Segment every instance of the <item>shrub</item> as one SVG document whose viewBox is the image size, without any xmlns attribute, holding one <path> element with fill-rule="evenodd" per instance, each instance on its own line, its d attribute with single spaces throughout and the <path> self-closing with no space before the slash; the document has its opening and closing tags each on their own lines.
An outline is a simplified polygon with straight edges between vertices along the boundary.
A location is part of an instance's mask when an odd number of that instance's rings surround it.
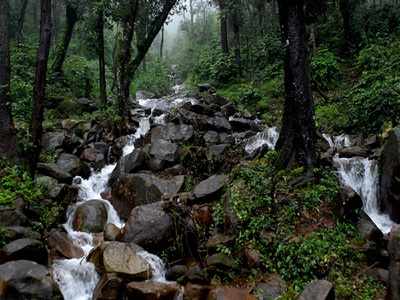
<svg viewBox="0 0 400 300">
<path fill-rule="evenodd" d="M 340 78 L 339 64 L 336 57 L 334 53 L 327 49 L 319 49 L 315 54 L 312 59 L 311 63 L 312 75 L 313 79 L 321 86 L 325 87 L 334 86 Z"/>
<path fill-rule="evenodd" d="M 90 61 L 85 58 L 81 56 L 76 55 L 72 55 L 65 60 L 64 67 L 64 76 L 65 84 L 71 91 L 72 95 L 78 98 L 80 97 L 89 96 L 88 94 L 92 91 L 94 74 L 94 65 Z"/>
</svg>

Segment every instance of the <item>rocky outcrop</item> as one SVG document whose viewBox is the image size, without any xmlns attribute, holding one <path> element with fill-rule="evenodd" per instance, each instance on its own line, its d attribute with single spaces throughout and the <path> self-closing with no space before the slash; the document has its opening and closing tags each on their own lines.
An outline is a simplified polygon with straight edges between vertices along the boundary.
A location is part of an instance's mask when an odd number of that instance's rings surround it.
<svg viewBox="0 0 400 300">
<path fill-rule="evenodd" d="M 0 262 L 2 259 L 4 263 L 6 261 L 19 260 L 32 260 L 38 263 L 43 264 L 47 264 L 47 259 L 48 255 L 45 247 L 40 241 L 28 238 L 21 238 L 23 239 L 18 239 L 11 242 L 6 245 L 2 248 L 3 255 L 0 255 Z"/>
<path fill-rule="evenodd" d="M 302 294 L 300 295 L 299 300 L 333 300 L 335 299 L 335 295 L 334 288 L 333 284 L 328 281 L 324 280 L 315 280 L 306 286 Z"/>
<path fill-rule="evenodd" d="M 174 300 L 178 292 L 178 288 L 177 284 L 173 283 L 148 282 L 132 282 L 127 285 L 127 291 L 128 299 L 140 299 L 163 300 Z"/>
<path fill-rule="evenodd" d="M 186 142 L 190 140 L 194 134 L 194 130 L 192 125 L 168 123 L 163 126 L 157 126 L 151 130 L 151 141 L 153 142 L 161 139 L 170 141 L 175 142 Z"/>
<path fill-rule="evenodd" d="M 112 198 L 111 202 L 121 217 L 125 219 L 129 217 L 131 210 L 137 206 L 156 202 L 161 200 L 161 197 L 165 194 L 177 194 L 182 188 L 184 181 L 184 176 L 176 176 L 169 180 L 161 179 L 154 175 L 145 173 L 141 173 L 137 174 L 132 174 L 121 177 L 112 187 Z"/>
<path fill-rule="evenodd" d="M 387 299 L 394 300 L 400 300 L 400 226 L 395 226 L 392 230 L 390 234 L 388 248 L 390 258 L 389 273 L 389 282 L 387 294 Z"/>
<path fill-rule="evenodd" d="M 80 258 L 84 256 L 84 251 L 79 247 L 73 244 L 66 233 L 53 229 L 49 234 L 47 241 L 50 251 L 52 257 L 61 257 L 70 259 L 73 258 Z"/>
<path fill-rule="evenodd" d="M 76 176 L 80 176 L 86 179 L 90 176 L 91 172 L 91 171 L 88 165 L 81 161 L 77 156 L 70 154 L 66 153 L 62 153 L 59 157 L 57 161 L 57 166 L 65 172 L 66 172 L 70 174 L 74 177 Z"/>
<path fill-rule="evenodd" d="M 172 217 L 164 211 L 162 202 L 157 202 L 151 204 L 139 206 L 133 209 L 129 217 L 123 230 L 122 240 L 126 242 L 133 242 L 141 246 L 151 252 L 158 252 L 169 244 L 170 240 L 174 235 L 174 223 Z"/>
<path fill-rule="evenodd" d="M 103 201 L 99 200 L 92 200 L 85 202 L 77 207 L 74 215 L 73 226 L 74 230 L 84 232 L 89 232 L 96 233 L 103 232 L 104 227 L 107 222 L 107 210 L 106 205 Z"/>
<path fill-rule="evenodd" d="M 224 175 L 214 175 L 201 182 L 194 188 L 193 193 L 196 201 L 212 200 L 212 198 L 218 196 L 226 184 L 227 182 L 227 177 Z"/>
<path fill-rule="evenodd" d="M 53 151 L 62 147 L 65 139 L 65 133 L 62 131 L 57 131 L 55 132 L 50 132 L 43 134 L 42 141 L 42 146 L 45 151 Z"/>
<path fill-rule="evenodd" d="M 73 179 L 72 175 L 61 168 L 56 164 L 52 163 L 38 163 L 37 168 L 38 172 L 40 173 L 56 179 L 61 182 L 68 183 L 66 184 L 71 184 Z"/>
<path fill-rule="evenodd" d="M 380 173 L 380 193 L 381 208 L 390 215 L 391 219 L 398 223 L 400 222 L 400 127 L 396 127 L 390 134 L 385 144 L 379 161 Z"/>
<path fill-rule="evenodd" d="M 0 299 L 8 300 L 21 299 L 35 299 L 50 300 L 57 299 L 57 294 L 59 297 L 59 293 L 51 279 L 50 274 L 47 268 L 32 261 L 22 260 L 17 260 L 0 265 Z"/>
<path fill-rule="evenodd" d="M 112 186 L 117 180 L 125 175 L 132 173 L 133 173 L 139 170 L 144 166 L 145 160 L 145 152 L 141 149 L 135 149 L 133 152 L 121 158 L 118 162 L 110 177 L 109 181 L 109 185 Z"/>
</svg>

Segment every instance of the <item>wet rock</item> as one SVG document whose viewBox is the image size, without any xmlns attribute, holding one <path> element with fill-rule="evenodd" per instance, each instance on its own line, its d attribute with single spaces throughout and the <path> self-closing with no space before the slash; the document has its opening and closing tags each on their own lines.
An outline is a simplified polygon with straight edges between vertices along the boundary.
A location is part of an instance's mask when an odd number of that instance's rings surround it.
<svg viewBox="0 0 400 300">
<path fill-rule="evenodd" d="M 28 224 L 29 222 L 28 218 L 19 210 L 12 207 L 2 206 L 0 208 L 0 225 L 5 227 L 8 226 L 23 226 Z"/>
<path fill-rule="evenodd" d="M 234 104 L 232 103 L 228 103 L 224 105 L 221 108 L 222 113 L 228 118 L 234 115 L 237 111 Z"/>
<path fill-rule="evenodd" d="M 189 283 L 185 285 L 184 289 L 183 300 L 207 300 L 208 295 L 211 288 L 208 286 Z"/>
<path fill-rule="evenodd" d="M 214 115 L 214 113 L 218 111 L 218 107 L 216 108 L 211 104 L 212 105 L 208 105 L 204 103 L 194 103 L 196 104 L 190 103 L 185 103 L 181 108 L 197 114 L 202 115 L 210 116 L 210 117 Z"/>
<path fill-rule="evenodd" d="M 229 120 L 230 125 L 231 123 L 232 129 L 233 131 L 240 132 L 251 130 L 256 131 L 261 131 L 261 129 L 260 125 L 258 121 L 241 117 L 231 117 Z"/>
<path fill-rule="evenodd" d="M 285 282 L 277 275 L 273 275 L 264 282 L 262 282 L 258 283 L 253 290 L 252 293 L 257 296 L 259 300 L 274 300 L 279 298 L 280 296 L 286 292 L 287 286 Z"/>
<path fill-rule="evenodd" d="M 346 186 L 342 186 L 340 192 L 340 199 L 341 201 L 339 209 L 339 215 L 348 219 L 352 221 L 357 221 L 359 214 L 363 206 L 363 203 L 361 197 L 350 187 Z"/>
<path fill-rule="evenodd" d="M 178 157 L 178 148 L 177 144 L 165 140 L 159 139 L 152 142 L 150 150 L 150 154 L 155 158 L 161 161 L 168 162 L 166 163 L 171 163 L 175 162 Z"/>
<path fill-rule="evenodd" d="M 166 275 L 166 279 L 170 281 L 176 281 L 180 278 L 184 276 L 188 270 L 188 268 L 184 265 L 175 265 L 167 270 Z"/>
<path fill-rule="evenodd" d="M 370 219 L 370 217 L 363 212 L 362 211 L 360 219 L 357 225 L 357 227 L 362 237 L 363 238 L 368 241 L 379 242 L 382 240 L 383 236 L 382 232 L 377 227 L 374 222 Z"/>
<path fill-rule="evenodd" d="M 85 149 L 84 149 L 80 156 L 80 159 L 89 163 L 97 169 L 99 169 L 105 166 L 107 158 L 109 146 L 107 144 L 98 142 L 100 143 L 96 143 L 89 145 L 91 146 Z"/>
<path fill-rule="evenodd" d="M 118 277 L 117 274 L 109 273 L 104 273 L 95 288 L 93 295 L 93 300 L 109 300 L 122 299 L 124 292 L 124 286 L 123 279 Z"/>
<path fill-rule="evenodd" d="M 127 285 L 127 291 L 128 299 L 139 299 L 160 300 L 174 300 L 178 292 L 178 286 L 174 283 L 149 282 L 132 282 Z"/>
<path fill-rule="evenodd" d="M 121 158 L 118 162 L 110 177 L 109 181 L 109 185 L 111 186 L 121 177 L 127 174 L 132 173 L 139 170 L 143 168 L 145 160 L 145 152 L 141 149 L 135 149 L 133 152 Z"/>
<path fill-rule="evenodd" d="M 133 209 L 127 221 L 123 231 L 122 240 L 126 242 L 133 242 L 151 252 L 158 252 L 166 247 L 169 243 L 171 238 L 173 238 L 175 232 L 173 219 L 163 209 L 162 201 L 150 204 L 139 206 Z"/>
<path fill-rule="evenodd" d="M 49 247 L 53 257 L 59 257 L 59 256 L 70 259 L 73 258 L 80 258 L 84 256 L 84 251 L 79 247 L 73 244 L 66 233 L 53 229 L 49 234 L 47 239 L 47 243 Z"/>
<path fill-rule="evenodd" d="M 315 280 L 306 286 L 302 294 L 300 295 L 299 300 L 334 300 L 335 298 L 335 294 L 333 284 L 328 281 L 324 280 Z"/>
<path fill-rule="evenodd" d="M 200 93 L 209 92 L 215 91 L 215 90 L 212 86 L 211 84 L 207 83 L 201 83 L 203 84 L 198 84 L 198 90 Z"/>
<path fill-rule="evenodd" d="M 140 256 L 136 252 L 131 246 L 125 243 L 117 242 L 108 242 L 105 246 L 102 256 L 103 260 L 104 268 L 107 273 L 114 273 L 118 274 L 131 280 L 146 280 L 151 278 L 151 269 L 149 264 Z"/>
<path fill-rule="evenodd" d="M 48 151 L 53 151 L 62 147 L 65 137 L 65 135 L 63 131 L 58 131 L 60 132 L 50 132 L 43 134 L 42 140 L 42 144 L 43 150 Z"/>
<path fill-rule="evenodd" d="M 73 176 L 69 173 L 64 170 L 56 164 L 52 163 L 38 163 L 37 168 L 38 172 L 40 173 L 56 179 L 60 182 L 71 184 L 73 179 Z"/>
<path fill-rule="evenodd" d="M 217 197 L 225 186 L 227 181 L 227 177 L 224 175 L 214 175 L 201 182 L 195 187 L 193 192 L 196 200 L 198 201 L 209 200 L 215 197 Z"/>
<path fill-rule="evenodd" d="M 49 196 L 51 195 L 52 199 L 55 196 L 57 196 L 60 190 L 62 185 L 59 185 L 57 180 L 51 177 L 47 176 L 36 176 L 35 181 L 35 183 L 43 188 L 45 192 L 47 192 Z"/>
<path fill-rule="evenodd" d="M 220 117 L 216 116 L 218 117 L 208 118 L 207 119 L 207 124 L 209 128 L 209 129 L 213 129 L 219 132 L 224 131 L 231 131 L 232 129 L 232 128 L 228 120 L 224 117 Z"/>
<path fill-rule="evenodd" d="M 207 285 L 210 283 L 210 279 L 206 271 L 198 266 L 194 266 L 189 268 L 181 282 L 185 283 L 185 284 L 189 282 L 194 284 Z"/>
<path fill-rule="evenodd" d="M 119 179 L 112 187 L 112 204 L 122 218 L 127 218 L 132 209 L 137 206 L 156 202 L 161 200 L 162 195 L 167 194 L 177 194 L 182 188 L 184 181 L 184 176 L 176 176 L 169 180 L 162 179 L 150 174 L 140 173 L 141 174 L 126 175 Z"/>
<path fill-rule="evenodd" d="M 15 240 L 6 245 L 1 249 L 4 254 L 5 261 L 20 260 L 31 260 L 41 264 L 47 264 L 47 255 L 48 257 L 47 251 L 44 245 L 40 241 L 32 239 L 26 238 Z"/>
<path fill-rule="evenodd" d="M 164 126 L 158 126 L 152 129 L 151 134 L 151 141 L 154 142 L 161 139 L 169 141 L 176 142 L 189 141 L 193 136 L 195 132 L 192 125 L 168 123 Z"/>
<path fill-rule="evenodd" d="M 8 300 L 21 299 L 36 299 L 49 300 L 56 299 L 56 297 L 59 293 L 52 281 L 49 272 L 47 268 L 32 261 L 22 260 L 10 262 L 0 265 L 0 299 Z"/>
<path fill-rule="evenodd" d="M 112 224 L 106 224 L 105 228 L 104 229 L 104 240 L 107 241 L 117 241 L 121 236 L 121 230 L 116 225 Z"/>
<path fill-rule="evenodd" d="M 78 231 L 85 232 L 91 232 L 96 233 L 103 232 L 104 227 L 107 221 L 107 211 L 106 204 L 99 200 L 91 200 L 84 203 L 77 207 L 74 217 L 73 224 L 73 228 Z"/>
<path fill-rule="evenodd" d="M 354 147 L 349 147 L 339 150 L 339 156 L 343 158 L 360 157 L 368 157 L 368 149 L 365 148 L 360 146 L 352 146 Z"/>
<path fill-rule="evenodd" d="M 400 299 L 400 284 L 399 286 L 400 278 L 400 226 L 394 226 L 391 231 L 389 238 L 388 249 L 390 257 L 389 272 L 389 283 L 387 293 L 387 299 L 398 300 Z"/>
<path fill-rule="evenodd" d="M 400 127 L 396 127 L 390 134 L 385 144 L 381 155 L 379 164 L 380 172 L 380 198 L 382 210 L 388 213 L 393 221 L 400 223 Z"/>
<path fill-rule="evenodd" d="M 221 299 L 232 300 L 257 300 L 254 296 L 249 293 L 249 290 L 245 289 L 230 287 L 220 287 L 210 291 L 207 300 L 217 300 Z"/>
<path fill-rule="evenodd" d="M 208 131 L 204 134 L 203 138 L 206 144 L 215 144 L 219 142 L 219 136 L 217 132 L 215 131 Z"/>
<path fill-rule="evenodd" d="M 29 227 L 17 226 L 10 226 L 8 227 L 4 227 L 4 235 L 7 240 L 14 240 L 23 238 L 27 238 L 36 240 L 40 240 L 41 238 L 41 234 L 33 230 Z"/>
<path fill-rule="evenodd" d="M 91 171 L 88 165 L 83 162 L 77 157 L 74 155 L 66 153 L 62 153 L 58 159 L 57 162 L 58 167 L 68 173 L 75 177 L 76 176 L 80 176 L 86 179 L 90 176 L 91 172 Z"/>
<path fill-rule="evenodd" d="M 219 145 L 213 145 L 209 147 L 209 151 L 208 154 L 210 157 L 217 158 L 223 158 L 224 151 L 230 146 L 226 144 L 221 144 Z"/>
<path fill-rule="evenodd" d="M 220 253 L 209 256 L 207 259 L 207 266 L 209 267 L 213 267 L 219 269 L 233 269 L 236 267 L 236 263 L 233 258 L 230 257 L 221 253 Z"/>
</svg>

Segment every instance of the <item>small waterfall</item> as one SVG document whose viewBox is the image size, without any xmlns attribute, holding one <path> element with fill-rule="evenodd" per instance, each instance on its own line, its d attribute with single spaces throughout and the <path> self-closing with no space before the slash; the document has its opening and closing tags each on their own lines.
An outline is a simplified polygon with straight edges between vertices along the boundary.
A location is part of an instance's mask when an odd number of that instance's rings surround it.
<svg viewBox="0 0 400 300">
<path fill-rule="evenodd" d="M 266 145 L 267 145 L 269 149 L 274 149 L 279 137 L 279 133 L 277 128 L 276 127 L 272 127 L 267 129 L 262 132 L 257 133 L 255 136 L 250 138 L 247 142 L 245 146 L 245 152 L 251 156 L 253 156 L 258 151 Z"/>
<path fill-rule="evenodd" d="M 108 211 L 108 218 L 107 222 L 115 225 L 120 228 L 124 226 L 117 213 L 109 201 L 102 199 L 101 193 L 106 190 L 108 181 L 116 165 L 116 163 L 105 167 L 98 173 L 94 172 L 87 180 L 78 177 L 74 179 L 75 184 L 79 185 L 80 189 L 79 194 L 81 201 L 70 208 L 67 213 L 67 222 L 64 227 L 73 243 L 83 249 L 85 256 L 79 259 L 66 259 L 53 261 L 52 272 L 55 281 L 58 285 L 65 300 L 92 300 L 93 292 L 99 280 L 99 275 L 98 275 L 93 264 L 86 261 L 86 257 L 94 247 L 93 236 L 89 233 L 74 231 L 72 224 L 75 212 L 79 205 L 88 200 L 97 199 L 105 203 Z M 140 100 L 141 107 L 153 109 L 151 115 L 140 120 L 138 128 L 134 135 L 130 136 L 128 142 L 123 150 L 123 155 L 125 156 L 131 153 L 135 149 L 134 145 L 136 140 L 147 134 L 151 127 L 151 117 L 155 108 L 168 111 L 174 107 L 194 100 L 189 99 L 177 99 L 172 102 L 159 99 L 150 99 Z M 154 274 L 152 280 L 159 281 L 165 281 L 165 266 L 160 258 L 143 250 L 137 254 L 146 260 L 150 265 Z M 164 117 L 159 119 L 160 123 Z"/>
<path fill-rule="evenodd" d="M 366 158 L 359 157 L 345 158 L 340 158 L 338 154 L 336 154 L 333 159 L 334 165 L 337 169 L 339 178 L 342 184 L 351 188 L 361 197 L 363 204 L 363 209 L 375 224 L 384 234 L 388 234 L 395 223 L 390 218 L 388 215 L 381 212 L 379 207 L 378 200 L 379 178 L 379 170 L 377 161 Z M 344 148 L 350 147 L 354 144 L 349 136 L 344 134 L 332 138 L 329 135 L 323 134 L 323 136 L 329 144 L 331 148 L 337 151 Z"/>
</svg>

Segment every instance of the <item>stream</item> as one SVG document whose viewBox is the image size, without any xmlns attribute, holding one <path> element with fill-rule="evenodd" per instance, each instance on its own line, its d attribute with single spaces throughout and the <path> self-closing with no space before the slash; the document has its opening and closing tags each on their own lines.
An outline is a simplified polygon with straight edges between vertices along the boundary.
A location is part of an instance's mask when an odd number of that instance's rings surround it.
<svg viewBox="0 0 400 300">
<path fill-rule="evenodd" d="M 113 171 L 117 164 L 108 165 L 98 172 L 92 171 L 92 175 L 86 180 L 79 177 L 74 179 L 74 183 L 79 186 L 79 202 L 70 207 L 67 213 L 67 222 L 63 225 L 69 237 L 74 244 L 82 248 L 84 252 L 84 257 L 77 259 L 69 259 L 55 260 L 52 266 L 53 277 L 58 285 L 65 300 L 92 300 L 94 290 L 100 278 L 95 269 L 95 266 L 91 263 L 86 261 L 86 258 L 95 247 L 94 236 L 89 233 L 74 231 L 72 224 L 74 219 L 74 215 L 77 208 L 83 202 L 96 199 L 105 203 L 107 208 L 107 223 L 116 225 L 119 229 L 125 225 L 109 201 L 102 199 L 101 194 L 107 189 L 108 181 Z M 134 151 L 135 147 L 135 141 L 148 133 L 151 127 L 151 122 L 158 124 L 164 124 L 165 114 L 175 107 L 182 105 L 187 102 L 195 103 L 196 99 L 178 96 L 183 89 L 175 86 L 176 93 L 171 100 L 157 99 L 139 99 L 139 105 L 143 112 L 143 116 L 140 120 L 139 125 L 135 133 L 128 138 L 128 142 L 123 149 L 123 156 L 128 155 Z M 165 282 L 165 265 L 160 258 L 143 250 L 137 254 L 149 263 L 152 271 L 152 281 Z M 153 111 L 156 109 L 165 113 L 153 118 Z M 145 114 L 146 109 L 151 111 L 150 116 Z"/>
</svg>

